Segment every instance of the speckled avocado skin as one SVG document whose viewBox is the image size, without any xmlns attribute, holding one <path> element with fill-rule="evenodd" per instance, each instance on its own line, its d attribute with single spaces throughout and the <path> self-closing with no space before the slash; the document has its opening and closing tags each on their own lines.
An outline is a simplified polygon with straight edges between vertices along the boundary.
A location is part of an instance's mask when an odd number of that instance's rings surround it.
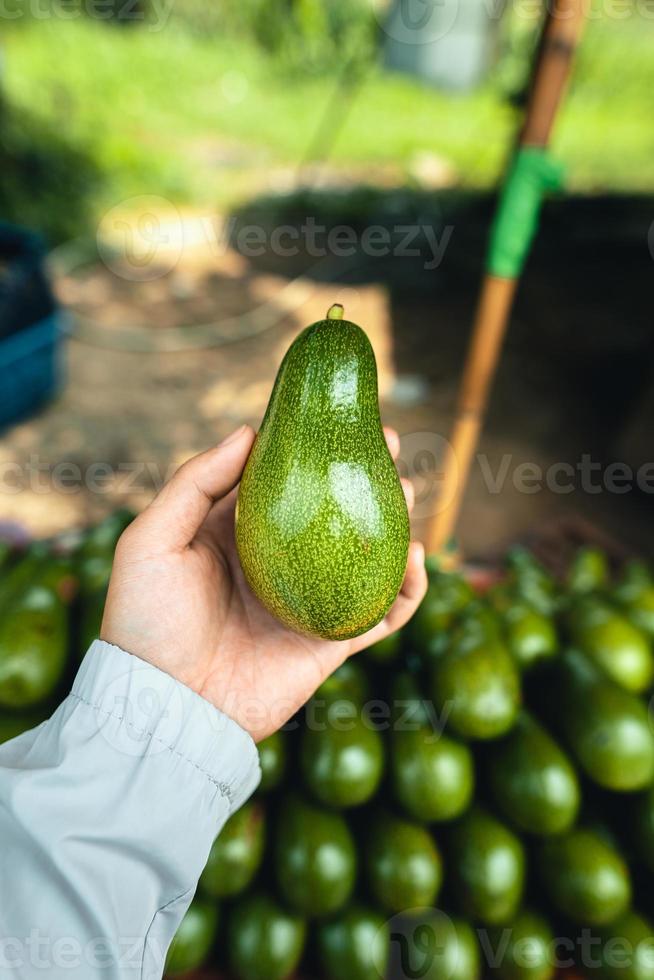
<svg viewBox="0 0 654 980">
<path fill-rule="evenodd" d="M 266 413 L 241 480 L 237 507 L 236 540 L 241 563 L 249 585 L 271 614 L 296 631 L 341 641 L 366 632 L 382 619 L 400 590 L 406 567 L 410 534 L 407 508 L 399 478 L 385 442 L 379 414 L 376 363 L 369 339 L 357 325 L 346 320 L 324 319 L 305 329 L 288 349 L 278 374 Z"/>
</svg>

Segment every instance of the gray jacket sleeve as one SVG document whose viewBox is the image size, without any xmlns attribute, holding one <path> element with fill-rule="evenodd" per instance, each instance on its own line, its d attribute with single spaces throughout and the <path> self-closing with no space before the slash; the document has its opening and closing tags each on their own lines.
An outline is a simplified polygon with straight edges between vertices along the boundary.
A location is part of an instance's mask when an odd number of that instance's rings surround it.
<svg viewBox="0 0 654 980">
<path fill-rule="evenodd" d="M 47 722 L 0 747 L 0 979 L 29 980 L 46 976 L 76 980 L 159 980 L 167 949 L 190 902 L 212 844 L 226 820 L 254 791 L 260 776 L 257 750 L 249 734 L 195 693 L 166 674 L 112 645 L 96 640 L 83 661 L 70 694 Z"/>
</svg>

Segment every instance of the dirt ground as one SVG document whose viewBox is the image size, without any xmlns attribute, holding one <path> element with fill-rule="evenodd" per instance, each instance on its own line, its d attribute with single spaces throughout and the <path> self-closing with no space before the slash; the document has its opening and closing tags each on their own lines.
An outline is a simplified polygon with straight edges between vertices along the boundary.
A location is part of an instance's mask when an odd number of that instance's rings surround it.
<svg viewBox="0 0 654 980">
<path fill-rule="evenodd" d="M 184 218 L 187 247 L 162 258 L 156 278 L 126 270 L 120 257 L 79 269 L 59 267 L 56 292 L 74 316 L 64 347 L 66 382 L 59 397 L 36 416 L 4 432 L 0 438 L 0 464 L 19 462 L 21 470 L 4 479 L 0 516 L 41 536 L 94 521 L 119 503 L 141 509 L 172 466 L 217 441 L 242 422 L 259 425 L 281 357 L 298 330 L 323 315 L 332 301 L 344 302 L 348 316 L 367 329 L 378 357 L 383 420 L 402 436 L 401 471 L 414 480 L 417 497 L 414 533 L 423 537 L 438 505 L 440 462 L 453 417 L 457 387 L 476 296 L 481 256 L 470 256 L 463 273 L 454 253 L 447 275 L 430 280 L 435 289 L 403 285 L 378 267 L 358 271 L 356 281 L 324 282 L 289 263 L 286 274 L 247 260 L 228 247 L 218 251 L 197 235 L 197 219 Z M 654 551 L 650 496 L 637 490 L 610 492 L 601 488 L 605 467 L 615 460 L 621 431 L 634 431 L 633 401 L 646 395 L 651 359 L 651 317 L 642 301 L 651 275 L 651 259 L 622 254 L 623 283 L 620 289 L 599 270 L 600 251 L 578 247 L 569 235 L 576 268 L 573 276 L 568 252 L 542 250 L 528 270 L 519 295 L 486 426 L 465 498 L 458 534 L 466 555 L 490 557 L 531 529 L 570 514 L 580 514 L 638 551 Z M 583 457 L 588 455 L 598 492 L 583 483 Z M 555 488 L 564 463 L 566 491 Z M 638 374 L 638 392 L 627 391 Z M 630 329 L 615 328 L 625 316 Z"/>
</svg>

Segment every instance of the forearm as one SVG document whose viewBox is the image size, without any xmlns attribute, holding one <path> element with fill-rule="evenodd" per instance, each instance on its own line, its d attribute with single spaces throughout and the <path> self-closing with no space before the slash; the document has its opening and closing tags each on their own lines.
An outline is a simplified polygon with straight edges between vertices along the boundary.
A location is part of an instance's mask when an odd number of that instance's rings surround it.
<svg viewBox="0 0 654 980">
<path fill-rule="evenodd" d="M 60 971 L 70 978 L 161 977 L 167 947 L 191 899 L 214 839 L 232 812 L 250 795 L 259 779 L 257 751 L 249 735 L 211 705 L 167 675 L 110 645 L 96 642 L 87 655 L 69 696 L 47 723 L 0 748 L 0 976 L 27 980 Z"/>
</svg>

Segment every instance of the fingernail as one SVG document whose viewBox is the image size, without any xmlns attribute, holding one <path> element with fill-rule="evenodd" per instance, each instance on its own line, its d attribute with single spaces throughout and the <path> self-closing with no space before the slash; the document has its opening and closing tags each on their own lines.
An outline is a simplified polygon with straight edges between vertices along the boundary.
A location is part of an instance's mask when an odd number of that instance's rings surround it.
<svg viewBox="0 0 654 980">
<path fill-rule="evenodd" d="M 417 541 L 413 542 L 414 556 L 414 561 L 420 565 L 424 565 L 425 557 L 425 551 L 424 547 L 422 543 Z"/>
<path fill-rule="evenodd" d="M 240 438 L 244 432 L 247 427 L 245 424 L 243 424 L 233 432 L 226 437 L 218 444 L 218 448 L 224 447 Z"/>
</svg>

